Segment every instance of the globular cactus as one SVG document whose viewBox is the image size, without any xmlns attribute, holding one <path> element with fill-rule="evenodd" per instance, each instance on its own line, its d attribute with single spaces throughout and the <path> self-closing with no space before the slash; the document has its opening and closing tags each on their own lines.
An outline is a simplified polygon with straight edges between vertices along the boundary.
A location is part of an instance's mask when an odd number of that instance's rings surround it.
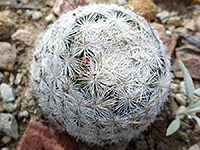
<svg viewBox="0 0 200 150">
<path fill-rule="evenodd" d="M 90 5 L 78 8 L 63 15 L 44 32 L 34 51 L 30 68 L 31 76 L 31 86 L 46 117 L 56 125 L 61 130 L 65 130 L 71 135 L 88 143 L 93 144 L 117 143 L 124 140 L 128 140 L 139 135 L 150 123 L 154 121 L 156 116 L 160 111 L 164 103 L 167 99 L 169 87 L 172 77 L 170 62 L 166 52 L 166 48 L 163 44 L 158 35 L 144 18 L 133 12 L 121 6 L 100 4 L 90 4 Z"/>
</svg>

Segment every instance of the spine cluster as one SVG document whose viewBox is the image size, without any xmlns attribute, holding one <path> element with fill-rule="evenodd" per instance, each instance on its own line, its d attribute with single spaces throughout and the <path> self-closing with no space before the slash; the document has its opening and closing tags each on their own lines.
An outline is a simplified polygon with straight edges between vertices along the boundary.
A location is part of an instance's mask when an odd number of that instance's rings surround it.
<svg viewBox="0 0 200 150">
<path fill-rule="evenodd" d="M 170 62 L 166 53 L 166 49 L 158 35 L 144 18 L 131 11 L 116 5 L 92 4 L 87 6 L 78 8 L 63 15 L 43 33 L 34 51 L 30 68 L 31 76 L 31 86 L 46 117 L 50 119 L 59 129 L 65 130 L 71 135 L 91 144 L 116 143 L 124 140 L 128 140 L 140 134 L 153 121 L 167 99 L 169 86 L 172 78 Z"/>
</svg>

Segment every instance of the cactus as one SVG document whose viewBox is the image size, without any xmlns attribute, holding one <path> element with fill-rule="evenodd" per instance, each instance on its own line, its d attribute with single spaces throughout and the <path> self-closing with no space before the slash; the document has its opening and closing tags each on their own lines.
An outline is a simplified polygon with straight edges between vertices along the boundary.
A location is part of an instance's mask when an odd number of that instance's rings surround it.
<svg viewBox="0 0 200 150">
<path fill-rule="evenodd" d="M 46 117 L 59 129 L 68 132 L 69 134 L 90 144 L 106 144 L 117 143 L 124 140 L 128 140 L 137 136 L 146 129 L 148 125 L 154 121 L 156 116 L 160 111 L 163 105 L 167 100 L 169 86 L 172 79 L 171 67 L 168 55 L 166 53 L 166 49 L 155 30 L 154 32 L 150 25 L 144 18 L 130 10 L 128 10 L 121 6 L 100 4 L 90 4 L 90 5 L 78 8 L 63 15 L 49 27 L 46 31 L 42 33 L 41 39 L 37 43 L 36 47 L 32 54 L 32 59 L 30 67 L 31 78 L 30 83 L 32 89 Z"/>
</svg>

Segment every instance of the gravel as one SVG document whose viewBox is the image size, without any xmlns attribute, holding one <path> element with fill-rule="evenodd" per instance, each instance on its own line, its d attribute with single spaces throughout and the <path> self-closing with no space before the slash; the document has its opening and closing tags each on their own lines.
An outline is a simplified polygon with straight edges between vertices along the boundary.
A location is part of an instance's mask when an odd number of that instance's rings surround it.
<svg viewBox="0 0 200 150">
<path fill-rule="evenodd" d="M 3 98 L 3 101 L 6 102 L 11 102 L 15 100 L 15 95 L 11 86 L 7 84 L 3 83 L 2 83 L 0 87 L 0 91 Z"/>
</svg>

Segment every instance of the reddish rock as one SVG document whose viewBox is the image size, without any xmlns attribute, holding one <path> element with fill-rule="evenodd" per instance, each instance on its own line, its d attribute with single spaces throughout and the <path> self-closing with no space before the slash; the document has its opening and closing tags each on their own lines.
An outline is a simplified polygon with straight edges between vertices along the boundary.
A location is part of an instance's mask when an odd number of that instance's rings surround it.
<svg viewBox="0 0 200 150">
<path fill-rule="evenodd" d="M 84 0 L 56 0 L 56 1 L 52 9 L 53 11 L 56 15 L 60 15 L 70 10 L 72 10 L 78 7 L 78 6 L 82 6 L 86 4 L 85 3 Z"/>
<path fill-rule="evenodd" d="M 200 15 L 195 22 L 195 29 L 200 32 Z"/>
<path fill-rule="evenodd" d="M 24 44 L 28 46 L 31 46 L 32 45 L 34 41 L 34 37 L 33 37 L 31 32 L 29 31 L 27 31 L 23 29 L 19 29 L 11 36 L 12 40 L 13 40 L 19 43 L 20 44 Z"/>
<path fill-rule="evenodd" d="M 153 22 L 155 23 L 151 23 L 151 24 L 152 27 L 155 31 L 156 29 L 161 39 L 167 48 L 168 55 L 171 56 L 173 56 L 171 55 L 175 52 L 174 51 L 176 44 L 176 39 L 172 37 L 168 37 L 166 34 L 166 30 L 164 26 L 164 25 L 157 23 Z"/>
<path fill-rule="evenodd" d="M 32 120 L 31 120 L 27 128 L 16 149 L 19 150 L 78 150 L 80 149 L 78 145 L 73 138 L 72 138 L 66 133 L 60 133 L 60 132 L 55 130 L 52 128 L 45 125 L 38 121 Z"/>
<path fill-rule="evenodd" d="M 200 79 L 200 49 L 199 49 L 195 47 L 190 45 L 186 45 L 176 49 L 176 59 L 173 65 L 173 70 L 176 77 L 182 78 L 183 76 L 183 75 L 179 66 L 178 61 L 179 59 L 182 60 L 189 72 L 192 77 L 192 78 L 196 79 Z"/>
<path fill-rule="evenodd" d="M 14 64 L 16 60 L 16 56 L 17 58 L 15 50 L 13 50 L 10 44 L 6 42 L 0 42 L 0 69 L 5 70 L 12 71 L 14 68 Z"/>
</svg>

